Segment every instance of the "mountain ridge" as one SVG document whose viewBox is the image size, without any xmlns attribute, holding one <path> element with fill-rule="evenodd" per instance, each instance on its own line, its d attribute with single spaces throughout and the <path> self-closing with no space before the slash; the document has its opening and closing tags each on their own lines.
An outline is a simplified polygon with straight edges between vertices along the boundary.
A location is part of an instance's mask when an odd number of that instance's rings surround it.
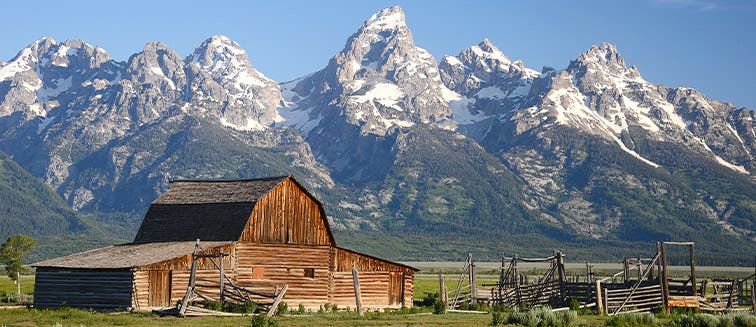
<svg viewBox="0 0 756 327">
<path fill-rule="evenodd" d="M 334 229 L 349 242 L 366 241 L 382 254 L 397 258 L 443 258 L 464 252 L 464 235 L 480 234 L 486 257 L 505 250 L 526 251 L 521 243 L 496 244 L 497 235 L 533 240 L 547 247 L 564 247 L 588 257 L 587 244 L 640 248 L 640 241 L 685 237 L 712 247 L 706 255 L 729 250 L 735 256 L 756 248 L 753 152 L 756 146 L 752 110 L 710 100 L 693 89 L 664 87 L 644 80 L 636 67 L 627 67 L 616 46 L 606 43 L 594 46 L 561 69 L 530 70 L 521 60 L 511 60 L 488 39 L 439 60 L 416 45 L 402 9 L 396 6 L 379 11 L 366 20 L 322 69 L 289 82 L 277 83 L 253 67 L 244 49 L 226 36 L 211 36 L 184 58 L 161 42 L 152 42 L 123 62 L 115 61 L 103 50 L 80 41 L 37 40 L 0 68 L 0 149 L 59 193 L 76 211 L 96 214 L 101 222 L 121 226 L 117 235 L 129 235 L 153 198 L 166 189 L 171 178 L 225 178 L 294 174 L 326 204 Z M 372 232 L 406 246 L 397 249 L 376 244 Z M 439 244 L 437 238 L 457 246 L 450 250 L 441 244 L 436 252 L 419 243 Z M 711 239 L 701 238 L 695 231 L 713 232 Z"/>
</svg>

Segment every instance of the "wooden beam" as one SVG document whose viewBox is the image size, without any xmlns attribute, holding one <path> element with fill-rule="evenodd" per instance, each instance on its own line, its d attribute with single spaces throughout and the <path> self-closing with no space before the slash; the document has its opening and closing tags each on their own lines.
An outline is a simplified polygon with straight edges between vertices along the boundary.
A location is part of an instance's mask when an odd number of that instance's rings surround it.
<svg viewBox="0 0 756 327">
<path fill-rule="evenodd" d="M 664 241 L 663 244 L 670 245 L 678 245 L 687 246 L 692 245 L 695 243 L 693 242 L 678 242 Z"/>
<path fill-rule="evenodd" d="M 364 315 L 364 314 L 361 301 L 361 294 L 359 280 L 358 276 L 358 272 L 356 268 L 353 268 L 352 271 L 353 279 L 353 283 L 355 299 L 357 311 L 360 316 Z"/>
<path fill-rule="evenodd" d="M 267 314 L 268 317 L 272 317 L 276 312 L 281 301 L 285 295 L 287 290 L 288 290 L 288 284 L 284 284 L 284 285 L 277 295 L 270 308 Z"/>
<path fill-rule="evenodd" d="M 692 241 L 689 246 L 690 256 L 690 271 L 691 277 L 690 277 L 692 289 L 692 296 L 697 296 L 697 285 L 696 280 L 695 263 L 695 259 L 694 244 Z"/>
<path fill-rule="evenodd" d="M 471 304 L 477 304 L 477 298 L 478 296 L 477 291 L 477 287 L 474 261 L 472 260 L 472 256 L 470 256 L 470 274 L 471 296 Z"/>
<path fill-rule="evenodd" d="M 224 280 L 225 274 L 224 276 L 223 257 L 224 257 L 223 248 L 220 249 L 219 270 L 220 271 L 219 278 L 219 301 L 222 307 L 224 300 L 224 286 L 225 284 Z"/>
<path fill-rule="evenodd" d="M 440 292 L 439 293 L 440 299 L 445 305 L 447 302 L 447 297 L 445 284 L 444 275 L 441 273 L 439 273 L 439 288 Z"/>
<path fill-rule="evenodd" d="M 662 274 L 661 281 L 662 281 L 663 297 L 663 301 L 666 313 L 668 314 L 670 313 L 669 298 L 668 270 L 667 262 L 666 249 L 665 242 L 661 243 Z"/>
<path fill-rule="evenodd" d="M 596 301 L 596 305 L 598 309 L 598 314 L 601 315 L 604 313 L 604 309 L 602 297 L 602 292 L 601 281 L 596 279 L 595 283 Z"/>
</svg>

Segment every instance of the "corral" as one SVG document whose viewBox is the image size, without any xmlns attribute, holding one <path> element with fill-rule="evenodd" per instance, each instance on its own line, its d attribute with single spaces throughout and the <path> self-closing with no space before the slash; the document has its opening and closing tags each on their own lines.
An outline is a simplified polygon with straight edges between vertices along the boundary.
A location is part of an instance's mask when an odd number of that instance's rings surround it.
<svg viewBox="0 0 756 327">
<path fill-rule="evenodd" d="M 177 302 L 212 301 L 241 303 L 250 301 L 274 311 L 278 301 L 315 310 L 327 304 L 353 308 L 358 301 L 365 307 L 398 308 L 412 301 L 415 268 L 373 257 L 337 246 L 322 204 L 291 176 L 240 180 L 196 180 L 174 181 L 171 188 L 152 203 L 136 236 L 132 243 L 107 247 L 40 262 L 33 265 L 37 269 L 34 306 L 38 308 L 55 307 L 63 305 L 86 308 L 147 310 L 174 306 Z M 178 306 L 184 313 L 187 306 Z"/>
<path fill-rule="evenodd" d="M 593 266 L 586 263 L 585 276 L 567 276 L 565 268 L 564 253 L 555 250 L 552 256 L 541 258 L 502 257 L 498 281 L 494 283 L 478 283 L 476 279 L 476 266 L 471 253 L 467 258 L 453 289 L 447 289 L 444 275 L 439 275 L 440 298 L 450 309 L 465 308 L 480 304 L 514 307 L 531 307 L 543 305 L 565 309 L 569 307 L 594 308 L 600 313 L 611 315 L 635 312 L 649 312 L 662 308 L 668 313 L 672 307 L 694 307 L 699 310 L 712 311 L 756 310 L 756 295 L 753 290 L 756 283 L 756 272 L 744 278 L 726 279 L 721 278 L 697 279 L 695 259 L 695 244 L 691 242 L 668 242 L 658 242 L 656 254 L 648 258 L 634 257 L 623 258 L 623 270 L 604 278 L 599 278 L 593 271 Z M 684 246 L 689 252 L 689 274 L 687 279 L 671 279 L 666 255 L 670 246 Z M 545 263 L 549 266 L 541 276 L 534 276 L 523 273 L 518 267 L 523 263 Z"/>
</svg>

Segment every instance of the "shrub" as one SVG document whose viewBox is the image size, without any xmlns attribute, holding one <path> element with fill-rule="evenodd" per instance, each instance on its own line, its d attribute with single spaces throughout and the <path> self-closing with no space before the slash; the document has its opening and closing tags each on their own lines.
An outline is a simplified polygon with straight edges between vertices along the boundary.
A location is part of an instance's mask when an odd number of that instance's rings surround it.
<svg viewBox="0 0 756 327">
<path fill-rule="evenodd" d="M 627 313 L 608 317 L 604 325 L 612 327 L 622 327 L 645 326 L 660 326 L 659 320 L 652 314 L 648 313 L 644 314 L 634 313 Z"/>
<path fill-rule="evenodd" d="M 273 327 L 278 325 L 276 321 L 266 316 L 261 314 L 262 315 L 256 315 L 252 317 L 251 322 L 251 327 Z"/>
<path fill-rule="evenodd" d="M 288 313 L 288 306 L 286 302 L 283 302 L 279 303 L 276 313 L 276 315 L 280 315 Z"/>
<path fill-rule="evenodd" d="M 436 314 L 445 314 L 446 310 L 446 306 L 440 299 L 433 303 L 433 313 Z"/>
<path fill-rule="evenodd" d="M 531 327 L 561 327 L 576 326 L 582 324 L 578 319 L 577 313 L 573 311 L 564 311 L 554 312 L 547 306 L 543 307 L 538 307 L 527 311 L 523 311 L 516 309 L 510 314 L 506 322 L 510 324 L 516 324 Z"/>
<path fill-rule="evenodd" d="M 737 327 L 747 327 L 756 326 L 756 315 L 748 313 L 742 312 L 741 313 L 721 315 L 704 314 L 684 315 L 679 315 L 674 318 L 670 325 L 680 327 L 728 327 L 732 326 Z"/>
<path fill-rule="evenodd" d="M 493 312 L 492 317 L 492 326 L 496 326 L 503 325 L 506 321 L 504 318 L 504 314 L 500 312 Z"/>
<path fill-rule="evenodd" d="M 222 311 L 223 308 L 219 301 L 205 301 L 202 306 L 206 309 L 216 311 Z"/>
</svg>

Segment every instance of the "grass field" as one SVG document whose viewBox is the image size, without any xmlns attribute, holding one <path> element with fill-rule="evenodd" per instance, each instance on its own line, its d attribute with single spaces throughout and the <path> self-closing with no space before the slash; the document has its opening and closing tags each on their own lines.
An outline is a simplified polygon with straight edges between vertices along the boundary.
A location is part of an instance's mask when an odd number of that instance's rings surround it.
<svg viewBox="0 0 756 327">
<path fill-rule="evenodd" d="M 8 305 L 2 300 L 7 296 L 5 295 L 16 294 L 17 292 L 17 286 L 9 277 L 5 276 L 0 276 L 0 305 Z M 34 286 L 34 276 L 29 276 L 23 275 L 21 282 L 21 292 L 24 294 L 33 294 Z"/>
<path fill-rule="evenodd" d="M 108 313 L 74 309 L 38 310 L 22 308 L 4 309 L 0 308 L 0 326 L 169 326 L 250 326 L 253 318 L 249 316 L 241 317 L 194 317 L 190 318 L 160 317 L 151 313 Z M 285 315 L 274 318 L 278 326 L 491 326 L 492 314 L 472 314 L 450 313 L 439 315 L 424 313 L 417 314 L 368 312 L 363 318 L 352 312 L 340 312 L 338 313 L 319 313 L 304 315 Z M 419 301 L 429 293 L 436 293 L 439 289 L 437 274 L 417 274 L 415 281 L 414 300 Z M 577 317 L 586 326 L 605 326 L 607 317 L 598 315 L 588 314 Z M 0 294 L 14 294 L 17 286 L 8 278 L 3 275 L 0 279 Z M 33 294 L 33 276 L 24 276 L 22 282 L 22 293 Z M 456 287 L 459 275 L 455 273 L 446 273 L 445 278 L 447 289 L 451 290 Z M 478 275 L 478 283 L 482 284 L 496 281 L 499 276 L 489 273 Z M 728 273 L 726 269 L 719 269 L 717 273 Z M 661 322 L 667 322 L 671 320 L 667 318 Z"/>
</svg>

